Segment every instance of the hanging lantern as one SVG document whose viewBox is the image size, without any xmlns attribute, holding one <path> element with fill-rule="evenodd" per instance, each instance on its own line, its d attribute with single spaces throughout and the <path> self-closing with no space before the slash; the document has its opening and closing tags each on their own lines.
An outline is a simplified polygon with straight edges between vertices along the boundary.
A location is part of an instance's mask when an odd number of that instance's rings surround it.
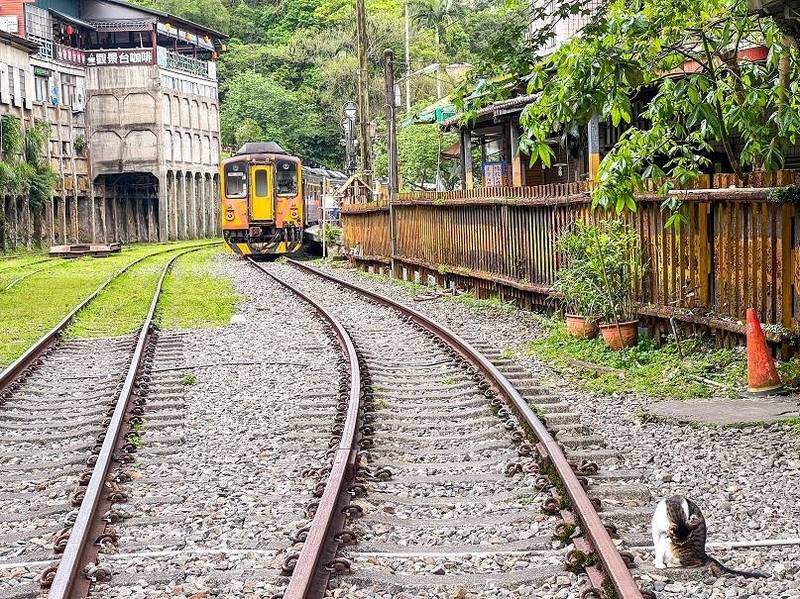
<svg viewBox="0 0 800 599">
<path fill-rule="evenodd" d="M 66 33 L 69 37 L 70 36 L 74 33 L 74 29 L 71 24 L 67 24 L 66 27 Z"/>
</svg>

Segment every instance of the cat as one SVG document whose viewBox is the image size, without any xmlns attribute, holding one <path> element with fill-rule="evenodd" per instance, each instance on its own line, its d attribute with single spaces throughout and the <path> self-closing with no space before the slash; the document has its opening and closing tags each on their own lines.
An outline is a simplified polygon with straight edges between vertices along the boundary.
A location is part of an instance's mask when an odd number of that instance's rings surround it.
<svg viewBox="0 0 800 599">
<path fill-rule="evenodd" d="M 717 577 L 726 574 L 754 578 L 767 578 L 765 574 L 758 572 L 749 572 L 730 569 L 706 553 L 706 540 L 707 532 L 705 520 L 699 507 L 689 499 L 680 495 L 661 500 L 657 506 L 652 521 L 652 529 L 655 557 L 655 567 L 659 569 L 677 567 L 696 567 L 708 565 L 712 574 Z"/>
</svg>

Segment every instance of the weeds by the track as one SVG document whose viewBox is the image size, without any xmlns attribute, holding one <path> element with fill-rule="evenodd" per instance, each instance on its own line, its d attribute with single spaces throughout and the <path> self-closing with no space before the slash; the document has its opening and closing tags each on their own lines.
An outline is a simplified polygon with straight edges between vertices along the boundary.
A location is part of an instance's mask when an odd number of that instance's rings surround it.
<svg viewBox="0 0 800 599">
<path fill-rule="evenodd" d="M 667 343 L 658 348 L 651 338 L 642 338 L 634 348 L 621 352 L 607 350 L 601 339 L 587 340 L 574 338 L 567 333 L 564 323 L 560 319 L 542 317 L 543 336 L 516 350 L 538 357 L 574 379 L 584 389 L 606 394 L 629 392 L 640 392 L 656 398 L 689 399 L 716 396 L 733 396 L 741 390 L 745 379 L 746 367 L 743 352 L 735 349 L 715 349 L 710 342 L 693 337 L 682 340 L 683 360 L 675 343 Z"/>
<path fill-rule="evenodd" d="M 181 384 L 185 386 L 195 385 L 198 381 L 197 376 L 193 373 L 187 373 L 181 380 Z"/>
<path fill-rule="evenodd" d="M 214 258 L 221 250 L 216 247 L 193 252 L 177 260 L 170 275 L 165 281 L 158 319 L 162 329 L 180 329 L 218 327 L 227 325 L 236 310 L 236 305 L 244 299 L 235 291 L 232 281 L 214 274 Z"/>
<path fill-rule="evenodd" d="M 117 270 L 137 258 L 163 249 L 183 247 L 197 242 L 174 242 L 166 244 L 136 244 L 124 247 L 123 251 L 103 258 L 84 258 L 72 259 L 56 268 L 46 270 L 27 278 L 7 292 L 0 293 L 0 365 L 9 364 L 43 334 L 54 326 L 71 310 Z M 41 255 L 26 254 L 24 258 L 29 262 L 42 259 Z M 0 264 L 5 265 L 9 260 L 3 260 Z"/>
<path fill-rule="evenodd" d="M 159 305 L 157 320 L 162 328 L 195 328 L 224 325 L 228 323 L 238 297 L 232 290 L 232 282 L 215 276 L 211 271 L 213 258 L 221 250 L 218 245 L 179 256 L 165 280 Z M 118 279 L 78 317 L 69 331 L 69 336 L 86 338 L 116 336 L 132 333 L 140 326 L 149 308 L 156 285 L 164 266 L 175 254 L 169 253 L 152 257 L 137 265 Z"/>
<path fill-rule="evenodd" d="M 150 258 L 133 267 L 110 285 L 102 294 L 80 313 L 68 330 L 67 336 L 71 338 L 88 338 L 111 337 L 132 333 L 139 328 L 146 315 L 151 302 L 154 290 L 164 265 L 175 254 L 169 253 Z"/>
</svg>

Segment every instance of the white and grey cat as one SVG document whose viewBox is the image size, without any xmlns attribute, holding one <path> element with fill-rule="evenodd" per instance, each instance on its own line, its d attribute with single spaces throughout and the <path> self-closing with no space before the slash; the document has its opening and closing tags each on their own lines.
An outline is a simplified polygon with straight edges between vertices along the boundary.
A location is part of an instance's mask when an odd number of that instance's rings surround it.
<svg viewBox="0 0 800 599">
<path fill-rule="evenodd" d="M 712 575 L 719 576 L 725 574 L 757 578 L 766 578 L 765 574 L 758 572 L 737 571 L 728 568 L 706 553 L 706 523 L 700 508 L 691 500 L 682 496 L 672 496 L 659 502 L 652 519 L 652 529 L 656 568 L 693 567 L 708 565 Z"/>
</svg>

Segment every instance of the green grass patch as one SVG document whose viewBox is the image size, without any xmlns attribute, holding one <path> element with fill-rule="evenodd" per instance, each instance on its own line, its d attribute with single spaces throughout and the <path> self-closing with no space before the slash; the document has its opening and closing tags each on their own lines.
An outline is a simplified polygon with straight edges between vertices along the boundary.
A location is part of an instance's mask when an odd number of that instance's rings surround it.
<svg viewBox="0 0 800 599">
<path fill-rule="evenodd" d="M 181 379 L 181 384 L 185 386 L 195 385 L 198 381 L 197 376 L 193 373 L 188 373 Z"/>
<path fill-rule="evenodd" d="M 102 294 L 80 313 L 68 330 L 67 337 L 72 338 L 94 338 L 120 336 L 134 332 L 140 327 L 148 311 L 156 285 L 165 264 L 175 254 L 169 253 L 149 258 L 138 264 L 114 281 Z"/>
<path fill-rule="evenodd" d="M 53 265 L 58 265 L 61 259 L 53 258 L 49 258 L 46 254 L 40 253 L 37 254 L 29 253 L 9 257 L 5 259 L 0 259 L 0 290 L 3 289 L 15 279 L 29 272 L 44 268 Z"/>
<path fill-rule="evenodd" d="M 71 259 L 65 263 L 57 262 L 58 266 L 31 276 L 7 292 L 0 293 L 0 312 L 2 319 L 0 326 L 0 365 L 9 364 L 47 331 L 60 321 L 67 313 L 84 299 L 112 274 L 135 259 L 164 249 L 184 247 L 198 242 L 172 242 L 163 244 L 135 244 L 125 247 L 123 251 L 103 258 L 85 258 Z M 42 258 L 25 255 L 29 262 Z"/>
<path fill-rule="evenodd" d="M 235 291 L 232 281 L 214 274 L 214 256 L 221 251 L 217 246 L 188 254 L 177 260 L 165 282 L 159 309 L 159 322 L 161 327 L 167 329 L 184 329 L 227 326 L 235 312 L 237 304 L 244 298 Z"/>
<path fill-rule="evenodd" d="M 505 313 L 515 312 L 517 308 L 514 304 L 503 300 L 498 296 L 492 296 L 488 298 L 477 298 L 470 291 L 452 296 L 447 296 L 447 300 L 461 304 L 473 309 L 486 310 Z"/>
<path fill-rule="evenodd" d="M 800 433 L 800 418 L 793 418 L 782 422 L 782 423 L 786 424 Z"/>
<path fill-rule="evenodd" d="M 544 336 L 520 348 L 523 352 L 540 358 L 572 378 L 584 389 L 606 394 L 629 392 L 639 392 L 657 398 L 689 399 L 716 396 L 733 396 L 743 387 L 746 374 L 746 364 L 743 353 L 735 350 L 713 348 L 709 342 L 696 338 L 683 339 L 681 345 L 685 358 L 681 359 L 676 344 L 670 343 L 657 347 L 652 339 L 643 337 L 634 348 L 619 352 L 608 351 L 601 339 L 585 340 L 569 336 L 562 320 L 542 318 Z M 594 372 L 576 367 L 574 360 L 611 369 L 615 372 Z"/>
</svg>

